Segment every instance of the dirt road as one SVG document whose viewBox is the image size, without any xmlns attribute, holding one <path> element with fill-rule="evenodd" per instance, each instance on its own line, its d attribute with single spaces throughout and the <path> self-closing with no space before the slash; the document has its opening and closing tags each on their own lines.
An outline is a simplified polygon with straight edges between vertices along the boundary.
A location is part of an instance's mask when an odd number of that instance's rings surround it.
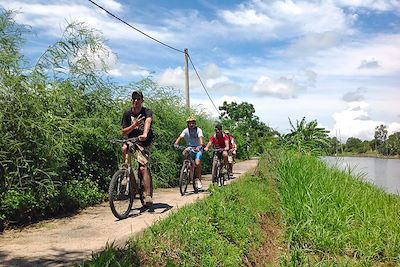
<svg viewBox="0 0 400 267">
<path fill-rule="evenodd" d="M 42 222 L 19 231 L 5 231 L 0 237 L 0 266 L 61 266 L 72 265 L 90 257 L 92 253 L 101 250 L 108 242 L 123 246 L 131 235 L 138 234 L 157 221 L 167 216 L 171 212 L 205 197 L 208 195 L 207 189 L 210 183 L 210 176 L 204 174 L 203 191 L 195 195 L 190 192 L 182 198 L 178 188 L 155 190 L 154 195 L 154 212 L 151 213 L 147 211 L 142 212 L 138 209 L 132 210 L 131 216 L 124 220 L 118 220 L 113 216 L 107 203 L 85 209 L 75 216 Z M 234 169 L 234 177 L 238 178 L 246 172 L 254 170 L 257 164 L 257 159 L 236 163 Z M 135 208 L 139 208 L 137 202 Z"/>
</svg>

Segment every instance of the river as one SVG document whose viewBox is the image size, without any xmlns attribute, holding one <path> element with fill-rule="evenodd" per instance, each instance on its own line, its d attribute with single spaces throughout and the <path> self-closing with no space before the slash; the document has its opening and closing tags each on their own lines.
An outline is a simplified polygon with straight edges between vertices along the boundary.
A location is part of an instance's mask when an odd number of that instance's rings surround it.
<svg viewBox="0 0 400 267">
<path fill-rule="evenodd" d="M 386 159 L 367 157 L 323 157 L 321 158 L 331 166 L 336 166 L 341 169 L 351 169 L 352 173 L 356 175 L 361 174 L 364 180 L 373 184 L 389 193 L 400 195 L 400 159 Z"/>
</svg>

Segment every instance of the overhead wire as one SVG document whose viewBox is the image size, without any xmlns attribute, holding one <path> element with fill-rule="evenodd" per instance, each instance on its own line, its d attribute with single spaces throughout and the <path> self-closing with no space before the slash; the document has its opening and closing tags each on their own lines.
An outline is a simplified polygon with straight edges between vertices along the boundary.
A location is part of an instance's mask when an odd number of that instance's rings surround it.
<svg viewBox="0 0 400 267">
<path fill-rule="evenodd" d="M 135 27 L 131 25 L 125 21 L 121 19 L 104 8 L 91 0 L 87 0 L 98 7 L 103 10 L 111 16 L 125 24 L 135 30 L 149 38 L 169 48 L 179 52 L 183 53 L 185 52 L 181 50 L 164 43 L 165 42 L 160 41 L 153 37 L 149 35 Z"/>
<path fill-rule="evenodd" d="M 197 71 L 197 69 L 195 67 L 189 54 L 187 54 L 190 62 L 200 82 L 202 86 L 210 100 L 212 104 L 216 110 L 219 115 L 221 115 L 218 109 L 214 103 L 205 86 Z"/>
<path fill-rule="evenodd" d="M 155 38 L 149 35 L 137 28 L 131 25 L 122 19 L 121 19 L 93 1 L 91 0 L 87 0 L 107 13 L 108 14 L 126 25 L 142 34 L 151 39 L 171 49 L 181 53 L 185 53 L 185 51 L 178 49 L 163 42 L 158 40 Z M 218 109 L 214 103 L 205 86 L 196 68 L 195 67 L 193 62 L 189 54 L 187 52 L 187 55 L 192 66 L 201 84 L 212 104 L 216 110 L 219 115 L 220 115 L 220 113 Z"/>
</svg>

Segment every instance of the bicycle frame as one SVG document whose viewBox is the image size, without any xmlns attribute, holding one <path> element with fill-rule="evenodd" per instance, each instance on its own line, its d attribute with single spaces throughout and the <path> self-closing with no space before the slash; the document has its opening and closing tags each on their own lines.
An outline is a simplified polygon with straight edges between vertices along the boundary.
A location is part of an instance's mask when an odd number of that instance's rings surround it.
<svg viewBox="0 0 400 267">
<path fill-rule="evenodd" d="M 229 175 L 228 173 L 228 178 L 226 179 L 222 173 L 222 171 L 224 167 L 224 162 L 222 152 L 223 154 L 224 149 L 214 149 L 213 152 L 214 153 L 213 158 L 213 164 L 212 179 L 213 183 L 217 183 L 219 186 L 223 186 L 226 180 L 229 179 Z"/>
<path fill-rule="evenodd" d="M 191 147 L 185 147 L 179 146 L 174 148 L 184 151 L 187 150 L 188 153 L 187 158 L 184 159 L 183 162 L 181 169 L 179 181 L 180 192 L 182 196 L 186 194 L 187 187 L 190 182 L 192 182 L 194 191 L 196 194 L 198 191 L 198 189 L 195 184 L 195 161 L 192 154 L 197 152 Z"/>
</svg>

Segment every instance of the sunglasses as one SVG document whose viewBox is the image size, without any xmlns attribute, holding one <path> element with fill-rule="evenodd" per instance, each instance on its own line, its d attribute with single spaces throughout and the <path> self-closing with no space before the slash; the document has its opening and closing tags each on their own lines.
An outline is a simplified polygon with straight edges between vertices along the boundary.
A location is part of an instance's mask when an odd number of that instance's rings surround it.
<svg viewBox="0 0 400 267">
<path fill-rule="evenodd" d="M 136 101 L 134 100 L 140 101 L 142 99 L 139 97 L 136 97 L 132 98 L 132 101 Z"/>
</svg>

